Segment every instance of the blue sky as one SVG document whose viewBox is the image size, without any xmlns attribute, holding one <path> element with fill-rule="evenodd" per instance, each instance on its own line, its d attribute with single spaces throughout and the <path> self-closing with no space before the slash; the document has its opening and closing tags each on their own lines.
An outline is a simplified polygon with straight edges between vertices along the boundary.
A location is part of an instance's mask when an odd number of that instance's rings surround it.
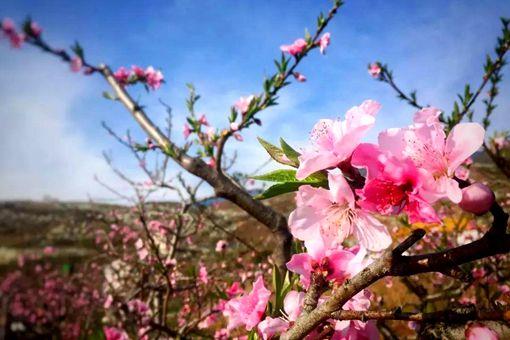
<svg viewBox="0 0 510 340">
<path fill-rule="evenodd" d="M 131 92 L 143 103 L 154 120 L 163 124 L 165 113 L 157 99 L 162 99 L 174 108 L 175 139 L 180 142 L 187 82 L 193 82 L 202 96 L 197 111 L 206 113 L 215 126 L 224 127 L 229 106 L 240 96 L 260 91 L 262 78 L 273 71 L 273 59 L 279 55 L 279 46 L 302 36 L 306 27 L 313 31 L 317 13 L 329 10 L 330 1 L 212 1 L 33 1 L 0 2 L 0 17 L 9 16 L 19 22 L 28 14 L 43 26 L 45 38 L 55 46 L 67 47 L 76 39 L 84 46 L 87 57 L 93 63 L 105 62 L 116 68 L 123 65 L 153 65 L 163 70 L 168 82 L 158 91 L 148 95 L 139 87 Z M 396 99 L 390 88 L 371 79 L 366 72 L 366 63 L 376 60 L 388 63 L 394 71 L 396 79 L 403 89 L 417 89 L 419 101 L 450 111 L 455 96 L 467 82 L 478 85 L 482 72 L 481 65 L 486 53 L 492 50 L 500 28 L 499 16 L 510 16 L 509 1 L 357 1 L 348 1 L 328 28 L 333 41 L 325 57 L 315 53 L 298 69 L 309 78 L 305 84 L 295 84 L 281 92 L 281 105 L 262 113 L 263 126 L 252 129 L 244 134 L 245 142 L 230 142 L 228 151 L 240 153 L 237 169 L 248 171 L 267 160 L 262 149 L 256 143 L 256 135 L 275 141 L 281 136 L 299 147 L 305 144 L 309 130 L 317 119 L 342 116 L 348 108 L 370 98 L 383 103 L 376 127 L 367 138 L 373 140 L 385 128 L 409 124 L 414 110 Z M 141 138 L 138 127 L 118 104 L 103 99 L 100 94 L 108 88 L 99 77 L 88 77 L 74 74 L 56 59 L 28 47 L 14 52 L 3 38 L 0 42 L 0 158 L 0 199 L 39 199 L 45 195 L 65 199 L 88 199 L 107 200 L 113 197 L 93 180 L 95 173 L 122 191 L 128 188 L 115 180 L 101 158 L 102 150 L 112 151 L 116 163 L 134 177 L 142 176 L 128 152 L 114 142 L 99 125 L 104 120 L 122 135 L 127 128 Z M 510 83 L 505 79 L 493 124 L 500 129 L 509 129 Z"/>
</svg>

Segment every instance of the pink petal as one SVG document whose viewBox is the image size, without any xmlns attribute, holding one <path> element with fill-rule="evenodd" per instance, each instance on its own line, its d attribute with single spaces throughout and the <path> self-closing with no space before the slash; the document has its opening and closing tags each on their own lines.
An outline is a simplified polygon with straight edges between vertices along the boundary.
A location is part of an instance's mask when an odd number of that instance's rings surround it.
<svg viewBox="0 0 510 340">
<path fill-rule="evenodd" d="M 264 340 L 271 339 L 275 335 L 284 332 L 288 329 L 289 325 L 287 321 L 277 318 L 266 317 L 263 321 L 259 323 L 258 328 Z"/>
<path fill-rule="evenodd" d="M 340 204 L 347 202 L 351 208 L 354 208 L 354 203 L 355 201 L 353 192 L 342 173 L 339 171 L 329 171 L 328 174 L 328 181 L 331 197 L 333 202 Z"/>
<path fill-rule="evenodd" d="M 313 150 L 305 151 L 299 156 L 300 165 L 296 173 L 296 178 L 300 180 L 304 179 L 313 173 L 323 169 L 326 169 L 337 165 L 341 160 L 338 159 L 336 155 L 331 152 L 327 151 L 318 152 Z"/>
<path fill-rule="evenodd" d="M 376 219 L 369 214 L 358 210 L 357 213 L 358 215 L 354 227 L 354 233 L 356 237 L 359 241 L 361 245 L 369 250 L 376 251 L 380 251 L 387 248 L 391 244 L 392 240 L 385 226 Z"/>
<path fill-rule="evenodd" d="M 482 146 L 484 139 L 485 131 L 482 126 L 477 123 L 460 123 L 454 127 L 447 137 L 445 149 L 445 155 L 448 161 L 448 170 L 450 175 L 453 175 L 455 169 L 459 166 Z"/>
</svg>

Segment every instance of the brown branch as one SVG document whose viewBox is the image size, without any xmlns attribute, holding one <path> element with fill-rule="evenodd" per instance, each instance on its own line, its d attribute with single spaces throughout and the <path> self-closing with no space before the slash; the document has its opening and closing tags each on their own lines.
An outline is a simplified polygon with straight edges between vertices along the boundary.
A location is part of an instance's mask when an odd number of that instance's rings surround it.
<svg viewBox="0 0 510 340">
<path fill-rule="evenodd" d="M 363 321 L 372 320 L 399 320 L 425 322 L 440 322 L 457 323 L 475 320 L 479 320 L 508 321 L 510 315 L 509 310 L 502 310 L 480 309 L 472 305 L 470 306 L 462 307 L 426 313 L 413 313 L 403 312 L 399 309 L 388 311 L 363 311 L 343 310 L 332 313 L 332 318 L 340 320 L 359 320 Z"/>
<path fill-rule="evenodd" d="M 333 18 L 342 4 L 344 3 L 339 0 L 335 0 L 333 6 L 330 10 L 322 23 L 311 38 L 311 44 L 308 44 L 307 48 L 300 54 L 296 55 L 293 63 L 289 69 L 284 73 L 278 73 L 275 75 L 277 80 L 272 90 L 260 96 L 264 98 L 262 101 L 257 107 L 253 115 L 269 107 L 272 100 L 274 100 L 280 90 L 288 84 L 287 80 L 293 75 L 296 68 L 308 53 L 312 50 L 318 47 L 317 42 L 321 34 L 329 23 Z M 222 173 L 222 157 L 224 153 L 224 148 L 226 143 L 233 134 L 232 130 L 229 130 L 222 134 L 217 144 L 216 161 L 217 161 L 216 166 L 218 172 Z M 243 121 L 239 127 L 238 132 L 251 125 L 250 121 Z"/>
<path fill-rule="evenodd" d="M 307 291 L 304 299 L 304 303 L 303 310 L 304 314 L 310 313 L 312 311 L 316 308 L 320 297 L 324 291 L 328 288 L 327 283 L 323 274 L 321 273 L 312 273 L 310 286 Z"/>
<path fill-rule="evenodd" d="M 442 272 L 465 263 L 510 251 L 510 237 L 506 232 L 508 216 L 496 202 L 490 210 L 494 218 L 491 228 L 481 239 L 465 245 L 441 252 L 422 255 L 406 256 L 401 254 L 424 236 L 425 232 L 419 229 L 414 231 L 407 239 L 391 251 L 387 251 L 378 259 L 364 269 L 350 280 L 346 281 L 343 285 L 333 290 L 329 299 L 315 310 L 308 314 L 300 317 L 284 337 L 286 339 L 301 339 L 324 321 L 331 317 L 332 313 L 339 311 L 346 302 L 359 292 L 385 276 L 408 276 L 428 272 Z"/>
<path fill-rule="evenodd" d="M 254 199 L 244 190 L 226 176 L 219 174 L 208 166 L 203 160 L 189 156 L 173 143 L 168 138 L 150 119 L 141 107 L 132 99 L 123 86 L 118 83 L 112 73 L 109 67 L 105 65 L 100 65 L 100 72 L 113 89 L 117 98 L 126 108 L 131 113 L 133 117 L 147 134 L 151 138 L 159 145 L 161 149 L 182 167 L 189 172 L 201 178 L 210 184 L 214 189 L 216 194 L 231 201 L 237 205 L 270 229 L 274 234 L 279 246 L 274 251 L 274 260 L 280 268 L 285 268 L 285 264 L 289 258 L 291 246 L 292 237 L 288 230 L 286 218 L 281 214 L 259 201 Z"/>
</svg>

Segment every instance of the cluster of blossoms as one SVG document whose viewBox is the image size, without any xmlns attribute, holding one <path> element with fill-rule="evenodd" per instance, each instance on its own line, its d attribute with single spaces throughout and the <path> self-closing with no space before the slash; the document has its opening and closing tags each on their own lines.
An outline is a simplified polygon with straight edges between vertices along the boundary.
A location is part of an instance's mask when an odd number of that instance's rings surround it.
<svg viewBox="0 0 510 340">
<path fill-rule="evenodd" d="M 0 296 L 8 304 L 9 314 L 12 319 L 10 332 L 30 330 L 36 334 L 59 333 L 66 339 L 76 339 L 81 335 L 92 331 L 90 325 L 99 321 L 101 313 L 99 312 L 103 297 L 97 284 L 100 271 L 98 265 L 94 263 L 86 268 L 87 276 L 84 272 L 64 273 L 50 263 L 42 260 L 39 256 L 32 256 L 28 258 L 24 256 L 19 257 L 17 270 L 10 272 L 0 283 Z M 75 313 L 78 309 L 82 313 Z M 35 281 L 30 278 L 37 277 Z"/>
<path fill-rule="evenodd" d="M 292 235 L 305 243 L 306 252 L 293 255 L 287 266 L 290 271 L 299 274 L 302 288 L 306 290 L 312 283 L 314 275 L 322 276 L 330 284 L 340 284 L 357 273 L 370 263 L 366 251 L 378 252 L 388 248 L 392 241 L 389 231 L 373 214 L 391 216 L 406 214 L 410 223 L 441 224 L 441 220 L 433 205 L 437 201 L 447 199 L 461 206 L 464 210 L 478 214 L 486 213 L 494 200 L 494 194 L 484 184 L 476 183 L 462 190 L 459 185 L 458 176 L 466 180 L 469 175 L 470 156 L 480 148 L 484 139 L 484 129 L 477 123 L 459 123 L 447 135 L 439 118 L 440 111 L 432 107 L 424 108 L 415 114 L 413 124 L 406 127 L 389 129 L 380 133 L 377 144 L 362 143 L 362 138 L 375 123 L 375 118 L 382 105 L 374 101 L 368 100 L 348 110 L 344 120 L 323 119 L 316 123 L 311 133 L 310 145 L 304 149 L 298 158 L 299 163 L 295 176 L 299 180 L 322 174 L 327 180 L 327 187 L 300 186 L 296 198 L 297 208 L 289 215 L 289 224 Z M 270 293 L 264 288 L 262 280 L 258 278 L 251 293 L 230 301 L 225 315 L 229 317 L 229 329 L 243 324 L 249 331 L 256 326 L 265 339 L 286 331 L 301 312 L 303 293 L 295 291 L 286 298 L 285 312 L 287 317 L 262 319 Z M 337 338 L 354 335 L 377 338 L 374 325 L 370 322 L 329 320 Z M 366 310 L 370 307 L 369 293 L 363 290 L 342 307 L 346 309 Z M 349 243 L 354 246 L 344 248 Z"/>
<path fill-rule="evenodd" d="M 149 88 L 153 90 L 159 89 L 164 80 L 163 74 L 160 70 L 156 70 L 151 66 L 147 67 L 145 70 L 139 66 L 133 65 L 130 70 L 124 67 L 120 67 L 114 74 L 114 76 L 118 83 L 124 86 L 131 85 L 135 84 L 139 82 L 145 84 Z"/>
<path fill-rule="evenodd" d="M 27 36 L 34 38 L 38 38 L 42 32 L 42 28 L 35 22 L 31 21 L 27 21 L 24 26 L 24 32 L 18 32 L 14 23 L 12 19 L 8 18 L 2 19 L 1 28 L 3 36 L 9 39 L 10 43 L 13 48 L 20 48 L 25 41 Z"/>
</svg>

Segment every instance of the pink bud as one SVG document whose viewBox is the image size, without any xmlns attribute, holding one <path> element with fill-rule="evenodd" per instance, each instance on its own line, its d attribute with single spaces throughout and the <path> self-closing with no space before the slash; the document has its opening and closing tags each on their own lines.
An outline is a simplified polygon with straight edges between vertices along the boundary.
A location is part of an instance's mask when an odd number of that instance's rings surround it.
<svg viewBox="0 0 510 340">
<path fill-rule="evenodd" d="M 482 215 L 489 211 L 491 207 L 495 200 L 495 197 L 493 191 L 485 185 L 481 183 L 475 183 L 463 189 L 462 190 L 462 199 L 459 205 L 465 211 L 473 213 L 477 215 Z"/>
<path fill-rule="evenodd" d="M 37 23 L 32 21 L 30 24 L 30 30 L 33 36 L 38 37 L 42 33 L 42 29 Z"/>
<path fill-rule="evenodd" d="M 369 65 L 368 72 L 373 78 L 379 78 L 382 71 L 381 67 L 380 67 L 379 63 L 373 63 Z"/>
<path fill-rule="evenodd" d="M 73 72 L 79 72 L 81 69 L 83 65 L 83 61 L 82 60 L 79 56 L 72 57 L 70 67 Z"/>
<path fill-rule="evenodd" d="M 298 72 L 293 72 L 293 75 L 295 79 L 299 82 L 304 82 L 306 81 L 306 77 L 302 74 Z"/>
</svg>

